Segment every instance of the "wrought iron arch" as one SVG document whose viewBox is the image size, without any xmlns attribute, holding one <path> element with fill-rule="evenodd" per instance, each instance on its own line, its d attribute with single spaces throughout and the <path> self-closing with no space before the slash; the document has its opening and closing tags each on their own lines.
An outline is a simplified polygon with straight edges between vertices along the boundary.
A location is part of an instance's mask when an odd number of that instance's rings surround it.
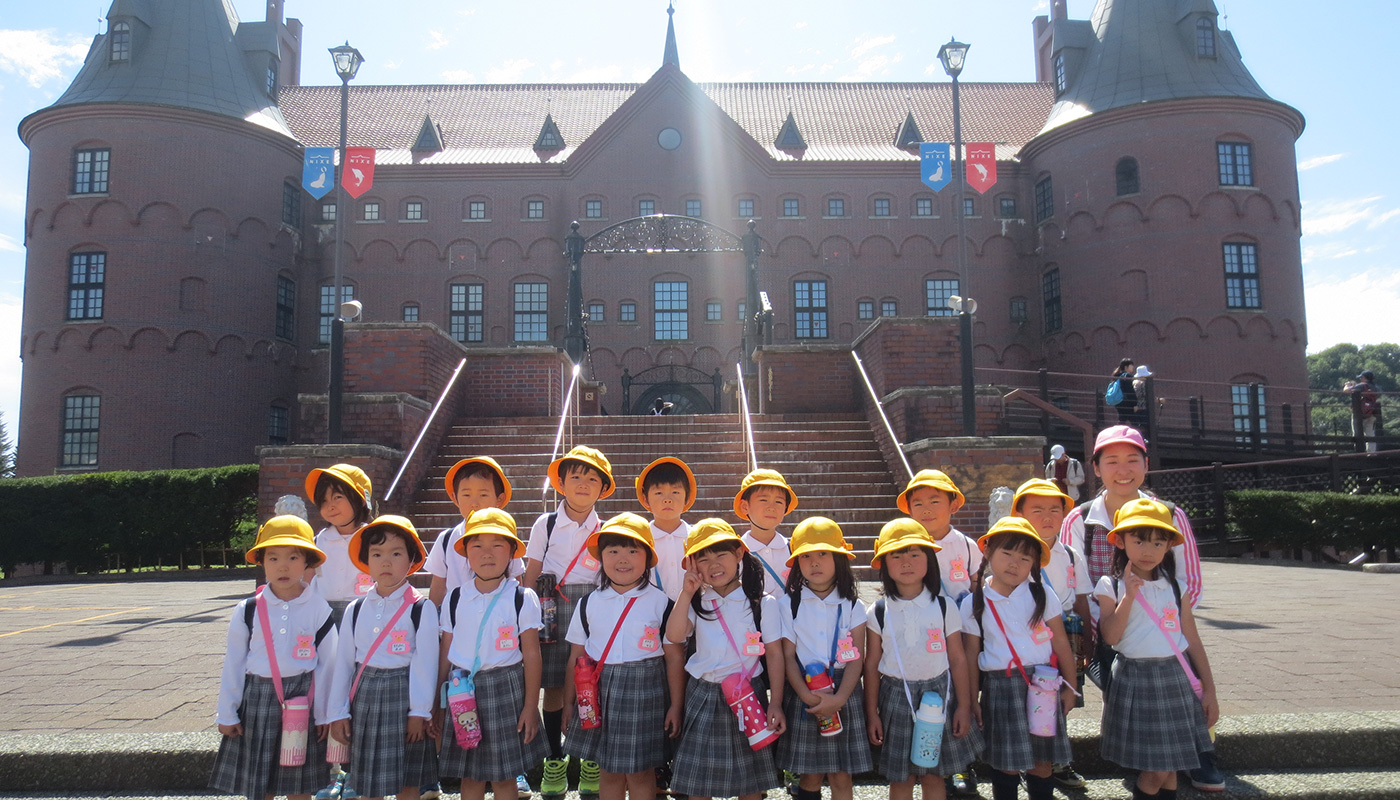
<svg viewBox="0 0 1400 800">
<path fill-rule="evenodd" d="M 709 374 L 689 366 L 671 364 L 652 367 L 641 371 L 634 376 L 625 368 L 621 379 L 624 413 L 646 415 L 657 397 L 677 403 L 679 410 L 675 413 L 709 413 L 721 411 L 723 379 L 718 368 Z M 710 398 L 705 397 L 704 389 L 709 389 Z M 633 403 L 634 395 L 638 400 Z"/>
</svg>

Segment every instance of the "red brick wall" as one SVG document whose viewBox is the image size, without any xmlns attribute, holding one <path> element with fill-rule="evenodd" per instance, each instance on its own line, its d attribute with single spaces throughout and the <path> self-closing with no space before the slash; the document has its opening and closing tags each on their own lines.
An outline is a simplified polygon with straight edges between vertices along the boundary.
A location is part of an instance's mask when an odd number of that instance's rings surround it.
<svg viewBox="0 0 1400 800">
<path fill-rule="evenodd" d="M 853 342 L 852 346 L 859 354 L 877 394 L 882 397 L 899 388 L 909 386 L 947 386 L 960 385 L 960 338 L 957 318 L 913 317 L 879 318 Z"/>
<path fill-rule="evenodd" d="M 1043 476 L 1042 450 L 1043 442 L 1039 437 L 1003 437 L 983 438 L 949 437 L 925 442 L 908 453 L 913 469 L 939 469 L 948 474 L 963 493 L 968 502 L 954 517 L 953 525 L 974 538 L 988 529 L 988 503 L 992 489 L 1004 485 L 1014 491 L 1019 484 L 1032 477 Z"/>
<path fill-rule="evenodd" d="M 551 347 L 472 349 L 464 377 L 465 391 L 460 409 L 462 415 L 478 417 L 551 416 L 559 413 L 571 363 L 562 351 Z"/>
<path fill-rule="evenodd" d="M 757 349 L 761 389 L 763 396 L 759 410 L 766 414 L 855 412 L 861 410 L 857 377 L 848 345 L 768 345 Z"/>
<path fill-rule="evenodd" d="M 397 469 L 399 454 L 388 448 L 371 445 L 294 445 L 281 447 L 263 447 L 258 449 L 257 456 L 260 465 L 257 514 L 260 522 L 272 517 L 277 498 L 292 493 L 307 503 L 309 521 L 317 531 L 326 524 L 310 499 L 306 497 L 304 486 L 306 476 L 312 469 L 340 463 L 348 463 L 360 467 L 370 477 L 373 497 L 377 503 L 387 489 Z M 377 508 L 378 513 L 383 513 L 385 508 Z"/>
</svg>

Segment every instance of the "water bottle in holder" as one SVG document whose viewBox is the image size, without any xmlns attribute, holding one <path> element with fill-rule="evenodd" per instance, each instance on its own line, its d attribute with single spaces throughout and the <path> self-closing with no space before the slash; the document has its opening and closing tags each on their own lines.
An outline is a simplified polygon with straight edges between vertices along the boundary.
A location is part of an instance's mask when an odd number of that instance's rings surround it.
<svg viewBox="0 0 1400 800">
<path fill-rule="evenodd" d="M 721 685 L 725 698 L 734 712 L 741 732 L 746 738 L 752 750 L 758 751 L 776 742 L 779 737 L 777 732 L 768 728 L 766 711 L 758 700 L 750 682 L 744 674 L 734 673 L 725 678 Z"/>
<path fill-rule="evenodd" d="M 576 659 L 574 666 L 574 677 L 576 696 L 576 708 L 580 726 L 585 729 L 593 729 L 602 725 L 598 692 L 599 664 L 585 655 Z"/>
<path fill-rule="evenodd" d="M 458 668 L 451 670 L 444 691 L 448 713 L 451 718 L 457 743 L 463 749 L 471 749 L 477 747 L 482 739 L 481 727 L 475 698 L 474 681 L 469 671 Z"/>
<path fill-rule="evenodd" d="M 287 698 L 282 709 L 282 726 L 279 765 L 286 767 L 294 767 L 303 765 L 306 759 L 310 718 L 310 705 L 308 696 Z"/>
<path fill-rule="evenodd" d="M 536 582 L 536 591 L 540 602 L 541 624 L 539 631 L 539 642 L 544 645 L 558 642 L 557 604 L 558 600 L 556 595 L 557 581 L 554 575 L 546 573 L 540 575 Z"/>
<path fill-rule="evenodd" d="M 809 689 L 814 693 L 831 695 L 835 693 L 835 685 L 830 675 L 822 664 L 814 662 L 805 666 L 805 680 Z M 820 735 L 825 736 L 835 736 L 843 731 L 839 710 L 826 717 L 817 717 Z"/>
<path fill-rule="evenodd" d="M 1060 670 L 1051 665 L 1036 665 L 1033 670 L 1028 688 L 1027 706 L 1028 712 L 1029 731 L 1032 736 L 1051 737 L 1056 735 L 1058 724 L 1059 694 L 1058 690 L 1061 682 Z"/>
<path fill-rule="evenodd" d="M 942 696 L 936 691 L 928 691 L 923 694 L 919 708 L 915 714 L 910 759 L 916 765 L 923 768 L 935 768 L 939 762 L 945 722 L 945 710 Z"/>
</svg>

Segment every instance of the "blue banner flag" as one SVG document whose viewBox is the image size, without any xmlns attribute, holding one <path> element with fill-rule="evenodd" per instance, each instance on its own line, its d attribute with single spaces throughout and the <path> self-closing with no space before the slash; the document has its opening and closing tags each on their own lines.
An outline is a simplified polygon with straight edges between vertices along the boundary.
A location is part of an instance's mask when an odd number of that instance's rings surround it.
<svg viewBox="0 0 1400 800">
<path fill-rule="evenodd" d="M 321 199 L 335 187 L 334 156 L 336 148 L 330 147 L 305 148 L 303 179 L 303 188 L 316 199 Z"/>
<path fill-rule="evenodd" d="M 930 188 L 936 192 L 947 186 L 951 182 L 950 145 L 946 143 L 920 143 L 920 160 L 921 180 Z"/>
</svg>

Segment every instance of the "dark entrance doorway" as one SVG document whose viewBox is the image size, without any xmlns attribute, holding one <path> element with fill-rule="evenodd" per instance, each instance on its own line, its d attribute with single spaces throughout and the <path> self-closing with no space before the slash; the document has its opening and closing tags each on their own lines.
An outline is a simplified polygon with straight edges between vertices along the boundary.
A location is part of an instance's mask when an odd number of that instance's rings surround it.
<svg viewBox="0 0 1400 800">
<path fill-rule="evenodd" d="M 684 365 L 664 365 L 643 370 L 633 377 L 625 368 L 621 380 L 625 413 L 642 415 L 650 413 L 657 398 L 673 404 L 671 414 L 701 414 L 718 412 L 721 407 L 723 380 L 717 367 L 711 375 Z"/>
</svg>

